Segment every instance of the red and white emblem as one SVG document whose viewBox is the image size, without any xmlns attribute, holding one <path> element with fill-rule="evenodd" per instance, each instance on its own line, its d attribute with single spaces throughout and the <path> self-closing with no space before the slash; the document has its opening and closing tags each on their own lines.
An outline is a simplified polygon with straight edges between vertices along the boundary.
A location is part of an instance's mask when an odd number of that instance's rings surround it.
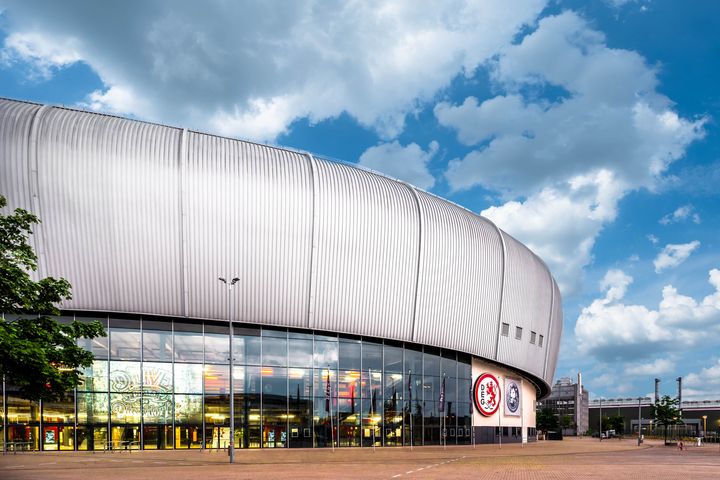
<svg viewBox="0 0 720 480">
<path fill-rule="evenodd" d="M 501 395 L 499 382 L 495 376 L 489 373 L 485 373 L 477 378 L 474 385 L 474 402 L 476 407 L 481 414 L 485 416 L 491 416 L 497 411 L 501 402 Z"/>
</svg>

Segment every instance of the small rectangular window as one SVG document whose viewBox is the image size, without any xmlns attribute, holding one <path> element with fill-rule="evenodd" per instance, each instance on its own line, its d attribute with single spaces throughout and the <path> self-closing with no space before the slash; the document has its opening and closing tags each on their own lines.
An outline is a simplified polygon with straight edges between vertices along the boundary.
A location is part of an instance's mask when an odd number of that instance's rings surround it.
<svg viewBox="0 0 720 480">
<path fill-rule="evenodd" d="M 539 339 L 538 344 L 541 348 L 543 346 L 543 342 L 544 338 L 543 335 L 539 335 Z"/>
<path fill-rule="evenodd" d="M 518 326 L 517 328 L 516 326 L 516 336 L 515 334 L 516 339 L 521 339 L 522 337 L 522 328 Z"/>
<path fill-rule="evenodd" d="M 507 323 L 502 323 L 502 327 L 501 334 L 504 336 L 508 336 L 509 334 L 509 326 L 511 326 Z"/>
<path fill-rule="evenodd" d="M 536 338 L 536 332 L 532 331 L 531 332 L 530 343 L 533 344 L 535 344 Z"/>
</svg>

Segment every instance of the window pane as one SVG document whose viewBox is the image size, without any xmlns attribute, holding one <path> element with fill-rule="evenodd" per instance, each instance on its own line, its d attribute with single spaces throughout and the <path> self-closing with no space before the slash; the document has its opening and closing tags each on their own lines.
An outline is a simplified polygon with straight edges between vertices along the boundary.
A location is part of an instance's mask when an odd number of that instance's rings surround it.
<svg viewBox="0 0 720 480">
<path fill-rule="evenodd" d="M 141 388 L 140 375 L 140 362 L 110 361 L 110 390 L 114 392 L 140 392 Z"/>
<path fill-rule="evenodd" d="M 143 371 L 143 391 L 147 393 L 172 393 L 173 386 L 172 369 L 172 363 L 162 363 L 144 362 L 142 367 Z"/>
<path fill-rule="evenodd" d="M 229 391 L 229 366 L 225 365 L 205 365 L 204 368 L 205 393 L 212 393 L 227 394 Z"/>
<path fill-rule="evenodd" d="M 143 361 L 159 361 L 168 362 L 172 361 L 172 332 L 168 331 L 151 331 L 143 330 Z"/>
<path fill-rule="evenodd" d="M 339 367 L 342 369 L 361 370 L 361 344 L 359 340 L 343 340 L 341 339 L 339 343 Z"/>
<path fill-rule="evenodd" d="M 140 393 L 111 393 L 110 402 L 112 423 L 140 423 L 140 419 L 141 415 L 140 410 Z"/>
<path fill-rule="evenodd" d="M 422 352 L 411 348 L 405 347 L 405 364 L 404 373 L 412 372 L 413 375 L 417 375 L 422 376 Z"/>
<path fill-rule="evenodd" d="M 203 360 L 203 339 L 202 334 L 189 332 L 175 332 L 174 336 L 175 352 L 175 361 L 184 362 L 194 362 L 201 363 Z"/>
<path fill-rule="evenodd" d="M 202 393 L 203 372 L 202 365 L 196 364 L 183 364 L 177 363 L 174 365 L 175 371 L 175 392 L 180 393 Z"/>
<path fill-rule="evenodd" d="M 211 334 L 206 333 L 204 338 L 205 344 L 205 362 L 207 363 L 228 364 L 229 360 L 229 335 L 224 335 L 211 333 Z"/>
<path fill-rule="evenodd" d="M 312 397 L 312 369 L 290 368 L 289 367 L 288 372 L 289 385 L 288 390 L 291 398 L 308 398 Z"/>
<path fill-rule="evenodd" d="M 230 426 L 230 414 L 229 395 L 207 395 L 205 398 L 205 421 L 207 426 Z"/>
<path fill-rule="evenodd" d="M 240 335 L 238 336 L 234 336 L 234 364 L 246 364 L 259 365 L 261 362 L 261 337 L 252 335 Z"/>
<path fill-rule="evenodd" d="M 202 424 L 202 395 L 175 395 L 175 422 L 182 424 Z"/>
<path fill-rule="evenodd" d="M 261 378 L 260 367 L 252 366 L 235 366 L 233 369 L 234 389 L 236 394 L 240 393 L 249 394 L 256 394 L 259 396 L 261 389 Z"/>
<path fill-rule="evenodd" d="M 141 339 L 139 330 L 124 329 L 110 328 L 110 353 L 111 359 L 120 360 L 140 360 Z"/>
<path fill-rule="evenodd" d="M 262 350 L 263 366 L 268 365 L 287 366 L 287 339 L 285 338 L 267 337 L 263 336 Z"/>
<path fill-rule="evenodd" d="M 393 402 L 403 398 L 406 392 L 407 386 L 403 382 L 403 375 L 399 373 L 393 373 L 387 374 L 386 372 L 385 379 L 385 398 L 389 400 L 394 398 Z"/>
<path fill-rule="evenodd" d="M 328 337 L 316 337 L 314 344 L 314 366 L 317 368 L 325 368 L 336 369 L 338 362 L 338 341 L 330 341 L 318 340 L 318 338 L 330 338 Z"/>
<path fill-rule="evenodd" d="M 142 398 L 143 412 L 143 419 L 144 423 L 168 424 L 172 423 L 173 395 L 168 393 L 158 394 L 149 394 L 145 393 Z"/>
<path fill-rule="evenodd" d="M 312 339 L 308 339 L 290 338 L 288 341 L 288 351 L 289 355 L 288 360 L 290 366 L 309 368 L 312 367 L 313 347 Z"/>
<path fill-rule="evenodd" d="M 381 370 L 383 366 L 382 359 L 382 345 L 370 342 L 364 341 L 362 343 L 362 370 Z"/>
<path fill-rule="evenodd" d="M 444 357 L 449 353 L 447 351 L 443 351 L 443 357 L 441 360 L 441 375 L 445 375 L 447 377 L 457 377 L 457 363 L 453 356 L 452 358 L 448 358 Z"/>
<path fill-rule="evenodd" d="M 43 421 L 51 423 L 74 423 L 75 417 L 74 393 L 69 391 L 65 398 L 60 401 L 52 402 L 47 401 L 43 403 Z"/>
<path fill-rule="evenodd" d="M 360 380 L 361 376 L 359 370 L 343 370 L 339 372 L 338 397 L 348 399 L 359 402 L 361 395 Z"/>
<path fill-rule="evenodd" d="M 280 397 L 284 400 L 287 396 L 287 368 L 271 367 L 261 367 L 262 379 L 262 384 L 263 402 L 270 397 L 276 398 L 278 399 L 273 401 L 281 401 Z"/>
<path fill-rule="evenodd" d="M 385 371 L 390 372 L 403 373 L 403 350 L 401 347 L 388 345 L 386 344 L 384 347 L 384 357 Z"/>
<path fill-rule="evenodd" d="M 95 360 L 92 366 L 88 367 L 83 370 L 84 381 L 83 384 L 78 387 L 79 390 L 90 391 L 108 391 L 108 364 L 107 360 Z"/>
<path fill-rule="evenodd" d="M 38 403 L 21 398 L 12 392 L 8 392 L 7 401 L 7 409 L 8 423 L 26 423 L 39 421 L 40 411 Z"/>
<path fill-rule="evenodd" d="M 430 353 L 424 353 L 424 375 L 436 376 L 440 376 L 440 359 L 437 355 Z"/>
<path fill-rule="evenodd" d="M 93 424 L 107 424 L 108 418 L 108 393 L 78 393 L 78 423 Z"/>
</svg>

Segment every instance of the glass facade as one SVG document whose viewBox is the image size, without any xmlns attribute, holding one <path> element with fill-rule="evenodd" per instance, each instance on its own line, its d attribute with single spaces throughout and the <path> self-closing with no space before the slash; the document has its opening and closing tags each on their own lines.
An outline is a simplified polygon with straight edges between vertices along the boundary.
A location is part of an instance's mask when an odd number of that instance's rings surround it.
<svg viewBox="0 0 720 480">
<path fill-rule="evenodd" d="M 37 404 L 20 399 L 10 386 L 2 402 L 7 427 L 3 433 L 7 442 L 27 445 L 29 449 L 62 450 L 226 448 L 230 439 L 230 399 L 235 403 L 235 448 L 298 448 L 341 446 L 350 447 L 420 445 L 439 445 L 444 434 L 449 445 L 471 443 L 471 356 L 414 344 L 332 334 L 246 325 L 233 327 L 234 392 L 230 392 L 229 327 L 223 323 L 152 318 L 99 316 L 77 319 L 100 320 L 107 326 L 108 337 L 81 343 L 96 354 L 95 363 L 84 371 L 85 383 L 60 402 Z"/>
</svg>

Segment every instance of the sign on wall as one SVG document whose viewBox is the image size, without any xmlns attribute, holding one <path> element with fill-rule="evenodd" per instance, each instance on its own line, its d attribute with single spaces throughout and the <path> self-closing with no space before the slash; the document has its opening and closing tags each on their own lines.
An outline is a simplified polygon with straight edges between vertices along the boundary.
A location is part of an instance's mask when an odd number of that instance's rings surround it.
<svg viewBox="0 0 720 480">
<path fill-rule="evenodd" d="M 485 416 L 490 416 L 496 413 L 499 407 L 501 400 L 501 394 L 499 381 L 495 376 L 489 373 L 484 373 L 477 378 L 475 382 L 473 392 L 475 406 L 480 413 Z"/>
<path fill-rule="evenodd" d="M 521 403 L 521 389 L 517 380 L 507 378 L 505 381 L 505 415 L 521 416 L 521 411 L 520 407 Z"/>
</svg>

